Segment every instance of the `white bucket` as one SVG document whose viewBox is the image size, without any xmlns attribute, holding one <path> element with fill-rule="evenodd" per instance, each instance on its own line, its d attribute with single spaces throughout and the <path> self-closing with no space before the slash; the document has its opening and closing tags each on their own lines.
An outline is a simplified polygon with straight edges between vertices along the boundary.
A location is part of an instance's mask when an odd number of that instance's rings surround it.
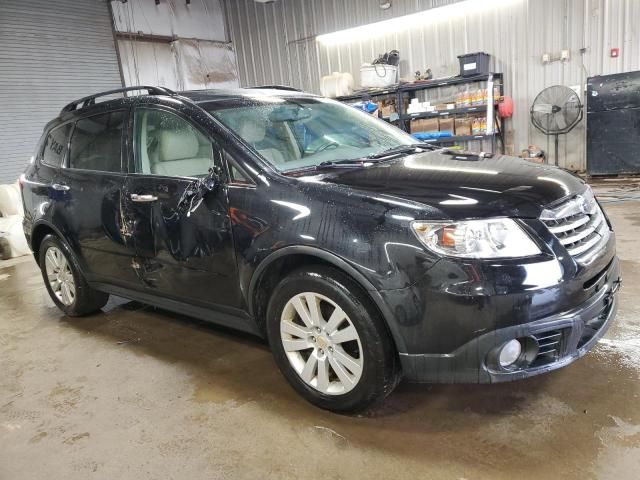
<svg viewBox="0 0 640 480">
<path fill-rule="evenodd" d="M 360 68 L 361 82 L 361 86 L 365 88 L 382 88 L 393 85 L 397 83 L 398 67 L 393 65 L 381 64 L 369 65 L 371 64 L 365 64 Z"/>
</svg>

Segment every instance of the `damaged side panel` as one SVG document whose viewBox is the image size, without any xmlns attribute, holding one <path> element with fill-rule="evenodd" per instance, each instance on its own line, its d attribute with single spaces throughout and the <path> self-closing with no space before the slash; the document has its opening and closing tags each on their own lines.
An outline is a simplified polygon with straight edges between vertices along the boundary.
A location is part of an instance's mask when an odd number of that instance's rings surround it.
<svg viewBox="0 0 640 480">
<path fill-rule="evenodd" d="M 132 230 L 132 237 L 135 253 L 131 266 L 146 289 L 152 290 L 156 294 L 179 299 L 188 299 L 198 303 L 224 305 L 237 308 L 240 304 L 236 276 L 236 268 L 224 190 L 218 190 L 205 196 L 199 207 L 188 216 L 179 210 L 179 200 L 184 190 L 189 187 L 191 180 L 165 177 L 140 175 L 129 177 L 125 191 L 127 220 Z M 137 195 L 148 195 L 156 199 L 139 203 L 132 200 Z"/>
</svg>

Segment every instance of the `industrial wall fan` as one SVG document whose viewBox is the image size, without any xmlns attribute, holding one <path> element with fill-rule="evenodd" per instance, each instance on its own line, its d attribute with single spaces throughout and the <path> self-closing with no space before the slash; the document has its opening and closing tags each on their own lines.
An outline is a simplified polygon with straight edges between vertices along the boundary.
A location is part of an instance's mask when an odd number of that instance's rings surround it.
<svg viewBox="0 0 640 480">
<path fill-rule="evenodd" d="M 583 116 L 583 106 L 577 93 L 569 87 L 556 85 L 547 88 L 541 91 L 535 99 L 530 110 L 531 120 L 534 126 L 544 134 L 555 136 L 555 165 L 558 166 L 558 154 L 559 150 L 558 141 L 559 135 L 567 134 L 580 122 Z"/>
</svg>

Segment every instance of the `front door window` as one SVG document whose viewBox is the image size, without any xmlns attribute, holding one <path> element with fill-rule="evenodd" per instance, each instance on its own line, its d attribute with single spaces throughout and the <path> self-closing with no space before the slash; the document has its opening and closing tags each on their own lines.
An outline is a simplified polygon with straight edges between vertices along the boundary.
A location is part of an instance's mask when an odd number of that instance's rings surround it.
<svg viewBox="0 0 640 480">
<path fill-rule="evenodd" d="M 138 109 L 135 114 L 136 169 L 138 173 L 178 177 L 197 177 L 206 175 L 214 163 L 212 145 L 205 135 L 195 128 L 189 122 L 174 114 L 163 110 L 151 109 Z"/>
</svg>

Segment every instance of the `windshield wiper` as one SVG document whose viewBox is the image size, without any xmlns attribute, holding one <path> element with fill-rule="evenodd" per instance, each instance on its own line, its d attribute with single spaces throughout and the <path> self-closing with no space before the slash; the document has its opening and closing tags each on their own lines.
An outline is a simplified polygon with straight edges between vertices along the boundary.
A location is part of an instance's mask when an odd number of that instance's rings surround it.
<svg viewBox="0 0 640 480">
<path fill-rule="evenodd" d="M 384 150 L 381 152 L 371 154 L 365 157 L 367 159 L 378 159 L 390 156 L 413 153 L 417 148 L 428 150 L 436 150 L 441 148 L 434 145 L 429 144 L 425 143 L 415 143 L 417 144 L 402 145 Z"/>
<path fill-rule="evenodd" d="M 366 167 L 373 164 L 372 160 L 379 160 L 397 155 L 413 153 L 416 149 L 433 150 L 437 150 L 441 148 L 433 145 L 427 144 L 417 143 L 415 144 L 403 145 L 395 147 L 373 154 L 361 158 L 337 160 L 329 160 L 321 162 L 316 165 L 312 165 L 283 171 L 284 174 L 295 174 L 324 169 L 339 168 L 353 168 Z"/>
<path fill-rule="evenodd" d="M 310 171 L 315 171 L 323 169 L 338 168 L 357 168 L 361 167 L 366 166 L 367 160 L 365 159 L 346 159 L 342 160 L 330 161 L 329 160 L 321 162 L 317 165 L 313 165 L 286 170 L 281 173 L 287 174 L 302 173 Z"/>
<path fill-rule="evenodd" d="M 343 160 L 336 160 L 332 161 L 330 160 L 324 161 L 319 163 L 316 167 L 322 168 L 327 167 L 338 167 L 342 166 L 347 167 L 355 166 L 357 167 L 362 166 L 366 162 L 361 159 L 345 159 Z"/>
</svg>

